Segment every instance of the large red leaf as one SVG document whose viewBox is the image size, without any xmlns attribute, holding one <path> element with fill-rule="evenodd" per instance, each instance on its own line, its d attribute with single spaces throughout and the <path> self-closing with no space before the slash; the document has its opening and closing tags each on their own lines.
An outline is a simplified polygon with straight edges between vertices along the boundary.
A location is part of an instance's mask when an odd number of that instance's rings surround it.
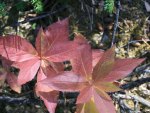
<svg viewBox="0 0 150 113">
<path fill-rule="evenodd" d="M 15 61 L 20 62 L 34 58 L 37 53 L 36 51 L 30 43 L 24 39 L 20 37 L 15 35 L 16 36 L 9 36 L 1 37 L 0 40 L 0 54 L 4 57 L 12 61 Z"/>
<path fill-rule="evenodd" d="M 63 69 L 62 63 L 57 63 L 64 61 L 69 60 L 73 58 L 76 58 L 78 53 L 78 49 L 76 48 L 81 48 L 75 42 L 71 41 L 68 40 L 69 35 L 68 28 L 68 18 L 64 20 L 60 21 L 49 26 L 44 32 L 42 28 L 41 28 L 38 33 L 35 46 L 36 46 L 36 51 L 31 44 L 24 39 L 18 36 L 10 36 L 4 37 L 0 39 L 0 54 L 6 58 L 8 58 L 12 61 L 15 61 L 14 66 L 20 69 L 18 80 L 19 84 L 24 84 L 34 78 L 39 68 L 40 67 L 41 67 L 46 75 L 46 76 L 50 77 L 50 75 L 55 76 L 54 72 L 58 72 Z"/>
<path fill-rule="evenodd" d="M 78 73 L 82 74 L 83 78 L 84 77 L 85 77 L 87 81 L 88 82 L 86 86 L 83 87 L 85 88 L 81 90 L 77 100 L 77 113 L 87 113 L 87 111 L 89 111 L 88 113 L 97 112 L 98 109 L 98 113 L 116 113 L 113 103 L 110 97 L 106 92 L 113 92 L 118 91 L 120 90 L 119 86 L 114 83 L 114 81 L 119 79 L 130 73 L 133 69 L 143 61 L 143 59 L 127 59 L 121 60 L 123 59 L 117 60 L 115 58 L 115 47 L 114 47 L 104 52 L 97 52 L 97 53 L 93 51 L 93 56 L 92 53 L 88 54 L 88 56 L 92 56 L 93 60 L 96 60 L 94 62 L 99 62 L 97 63 L 98 64 L 94 63 L 95 66 L 92 73 L 92 77 L 87 78 L 88 77 L 84 76 L 83 75 L 85 75 L 80 68 Z M 86 63 L 89 62 L 93 62 L 90 60 L 82 64 L 83 63 L 79 63 L 84 67 L 88 65 L 90 63 Z M 84 48 L 81 53 L 85 52 L 85 53 L 89 51 L 88 49 Z M 78 61 L 80 61 L 81 57 L 85 58 L 85 56 L 82 56 L 78 58 Z M 89 107 L 90 104 L 93 107 Z M 108 106 L 111 109 L 107 109 Z M 93 90 L 88 90 L 91 88 Z M 72 66 L 76 66 L 78 65 L 74 65 Z M 79 104 L 82 103 L 84 104 Z"/>
<path fill-rule="evenodd" d="M 38 55 L 36 51 L 31 44 L 24 39 L 18 36 L 10 36 L 6 37 L 2 38 L 4 39 L 0 39 L 0 43 L 2 44 L 3 48 L 4 49 L 0 49 L 2 56 L 9 59 L 9 60 L 14 61 L 13 67 L 14 66 L 20 69 L 19 75 L 18 78 L 18 84 L 22 85 L 31 80 L 34 78 L 37 72 L 40 65 L 40 61 L 38 56 L 36 55 Z M 19 42 L 14 42 L 17 41 Z"/>
<path fill-rule="evenodd" d="M 77 75 L 72 72 L 62 72 L 64 73 L 60 73 L 56 75 L 56 77 L 51 78 L 47 78 L 39 82 L 38 84 L 42 84 L 48 86 L 54 90 L 63 91 L 70 91 L 68 92 L 72 91 L 73 92 L 78 91 L 84 88 L 84 86 L 88 83 L 86 82 L 85 81 L 82 76 Z"/>
</svg>

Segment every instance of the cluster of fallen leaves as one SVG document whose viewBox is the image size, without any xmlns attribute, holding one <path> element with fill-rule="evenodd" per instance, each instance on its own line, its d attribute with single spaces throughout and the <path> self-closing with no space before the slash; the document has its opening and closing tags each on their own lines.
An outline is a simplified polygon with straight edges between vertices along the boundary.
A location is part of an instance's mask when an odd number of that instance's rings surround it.
<svg viewBox="0 0 150 113">
<path fill-rule="evenodd" d="M 40 29 L 36 39 L 35 48 L 26 40 L 17 35 L 0 37 L 0 53 L 2 57 L 3 67 L 6 68 L 6 71 L 2 71 L 1 78 L 6 78 L 8 83 L 13 90 L 19 93 L 21 92 L 21 85 L 22 85 L 34 79 L 37 74 L 37 81 L 35 89 L 37 95 L 44 101 L 45 105 L 50 113 L 54 113 L 57 105 L 58 95 L 59 97 L 59 91 L 72 92 L 79 92 L 77 99 L 77 108 L 76 113 L 116 113 L 116 111 L 111 98 L 107 93 L 121 90 L 115 81 L 124 77 L 130 73 L 135 67 L 141 63 L 145 59 L 119 59 L 115 58 L 115 46 L 114 46 L 105 52 L 100 50 L 92 50 L 85 37 L 80 34 L 76 34 L 74 40 L 72 41 L 69 40 L 68 24 L 68 19 L 64 19 L 53 24 L 49 26 L 44 30 L 42 28 Z M 63 61 L 70 61 L 72 66 L 72 71 L 64 71 Z M 20 69 L 18 77 L 7 70 L 12 66 Z"/>
</svg>

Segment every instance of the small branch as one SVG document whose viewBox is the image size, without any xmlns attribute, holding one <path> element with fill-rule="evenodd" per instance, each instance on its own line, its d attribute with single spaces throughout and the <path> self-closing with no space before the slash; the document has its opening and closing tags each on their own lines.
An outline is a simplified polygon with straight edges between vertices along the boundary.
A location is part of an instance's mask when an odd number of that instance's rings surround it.
<svg viewBox="0 0 150 113">
<path fill-rule="evenodd" d="M 14 104 L 35 104 L 39 105 L 40 101 L 36 99 L 27 98 L 21 97 L 17 98 L 19 97 L 15 98 L 17 97 L 13 97 L 5 95 L 1 95 L 0 98 L 1 103 L 2 102 Z"/>
<path fill-rule="evenodd" d="M 114 45 L 115 41 L 115 35 L 117 30 L 119 17 L 120 7 L 120 0 L 117 0 L 117 6 L 116 17 L 114 25 L 114 30 L 113 31 L 112 38 L 111 47 Z"/>
<path fill-rule="evenodd" d="M 148 63 L 143 65 L 139 67 L 138 66 L 135 70 L 135 73 L 138 73 L 142 71 L 145 71 L 146 68 L 150 67 L 150 63 Z"/>
<path fill-rule="evenodd" d="M 46 13 L 46 14 L 35 17 L 34 18 L 26 19 L 23 21 L 17 23 L 14 25 L 19 26 L 21 24 L 25 24 L 25 23 L 37 20 L 44 18 L 59 12 L 65 9 L 66 9 L 66 7 L 62 7 L 64 8 L 59 9 L 56 11 Z"/>
<path fill-rule="evenodd" d="M 148 78 L 143 78 L 129 83 L 122 85 L 121 88 L 125 90 L 127 89 L 131 89 L 135 87 L 137 87 L 145 83 L 150 82 L 150 77 L 146 77 Z"/>
<path fill-rule="evenodd" d="M 35 98 L 20 97 L 13 97 L 9 95 L 10 96 L 6 95 L 0 94 L 0 102 L 8 103 L 13 104 L 33 104 L 40 105 L 40 100 Z M 67 100 L 62 99 L 58 99 L 58 102 L 56 102 L 60 105 L 63 105 L 64 103 L 69 104 L 73 104 L 77 101 L 76 100 L 75 98 L 70 98 L 72 99 L 65 99 Z"/>
<path fill-rule="evenodd" d="M 20 24 L 24 24 L 28 22 L 30 22 L 41 19 L 47 17 L 51 15 L 53 15 L 57 13 L 62 11 L 68 7 L 64 7 L 62 8 L 61 8 L 55 11 L 51 12 L 51 11 L 46 13 L 46 14 L 41 15 L 33 18 L 23 20 L 23 21 L 12 24 L 12 26 L 19 26 Z M 7 26 L 9 26 L 7 24 L 2 27 L 0 28 L 3 29 Z"/>
</svg>

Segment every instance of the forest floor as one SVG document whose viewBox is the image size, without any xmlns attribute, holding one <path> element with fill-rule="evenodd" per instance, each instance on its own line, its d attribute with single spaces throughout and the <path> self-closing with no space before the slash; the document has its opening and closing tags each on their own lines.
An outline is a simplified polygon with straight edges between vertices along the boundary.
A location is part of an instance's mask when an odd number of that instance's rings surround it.
<svg viewBox="0 0 150 113">
<path fill-rule="evenodd" d="M 102 12 L 103 8 L 102 7 L 103 5 L 101 1 L 98 5 L 92 5 L 91 0 L 83 0 L 69 2 L 65 3 L 59 2 L 52 0 L 50 6 L 50 10 L 38 14 L 31 10 L 29 10 L 22 12 L 17 12 L 17 14 L 13 13 L 7 16 L 1 17 L 0 18 L 1 27 L 0 31 L 0 35 L 17 34 L 27 39 L 34 44 L 36 35 L 38 30 L 41 26 L 45 27 L 59 19 L 63 19 L 64 18 L 69 17 L 70 21 L 70 39 L 73 39 L 74 32 L 79 32 L 83 34 L 87 38 L 94 49 L 102 49 L 106 50 L 110 47 L 112 40 L 112 36 L 113 34 L 117 8 L 115 8 L 112 14 L 106 14 Z M 122 84 L 126 84 L 146 78 L 150 78 L 150 11 L 148 12 L 145 7 L 144 0 L 121 0 L 120 13 L 118 23 L 118 27 L 115 34 L 116 54 L 117 58 L 146 58 L 146 61 L 139 66 L 127 77 L 119 81 Z M 150 103 L 150 84 L 148 81 L 147 83 L 143 83 L 139 85 L 137 82 L 137 87 L 130 88 L 123 91 L 123 93 L 116 93 L 112 94 L 113 100 L 118 113 L 150 113 L 150 105 L 147 104 Z M 10 104 L 0 103 L 0 109 L 5 113 L 46 113 L 46 110 L 44 106 L 41 101 L 41 106 L 37 105 L 16 105 Z M 69 113 L 73 111 L 75 107 L 65 104 L 57 108 L 57 113 L 63 113 L 64 109 Z M 11 92 L 7 85 L 5 87 L 6 93 Z M 45 18 L 41 18 L 41 16 L 49 14 Z M 53 14 L 50 14 L 55 11 L 57 11 Z M 29 95 L 34 97 L 34 94 Z M 14 93 L 13 95 L 18 95 Z"/>
</svg>

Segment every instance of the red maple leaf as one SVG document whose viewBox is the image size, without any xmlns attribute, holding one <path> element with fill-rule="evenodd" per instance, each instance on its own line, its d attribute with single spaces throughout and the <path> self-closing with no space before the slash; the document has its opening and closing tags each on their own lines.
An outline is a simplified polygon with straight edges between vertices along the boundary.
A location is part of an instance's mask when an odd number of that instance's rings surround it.
<svg viewBox="0 0 150 113">
<path fill-rule="evenodd" d="M 14 61 L 13 66 L 19 68 L 20 70 L 18 77 L 18 82 L 20 85 L 24 84 L 29 81 L 31 81 L 35 76 L 38 72 L 37 78 L 37 82 L 47 77 L 51 78 L 55 76 L 57 72 L 63 71 L 63 64 L 58 62 L 60 62 L 65 61 L 76 57 L 78 52 L 76 50 L 79 46 L 75 43 L 73 41 L 69 41 L 68 36 L 69 38 L 68 25 L 68 19 L 63 19 L 65 20 L 59 21 L 49 26 L 46 30 L 40 29 L 36 39 L 36 41 L 35 45 L 36 49 L 26 40 L 18 36 L 10 36 L 0 37 L 0 54 L 4 57 L 12 61 Z M 44 93 L 39 93 L 39 89 L 41 90 L 46 89 L 46 86 L 38 85 L 37 86 L 36 91 L 43 100 L 49 111 L 53 113 L 56 106 L 56 102 L 47 101 L 47 100 L 43 98 L 43 94 L 48 95 Z M 58 93 L 48 88 L 47 92 L 50 92 L 53 96 L 57 97 Z M 52 94 L 55 93 L 55 95 Z"/>
<path fill-rule="evenodd" d="M 107 93 L 108 92 L 113 92 L 121 90 L 114 82 L 114 81 L 122 78 L 128 75 L 135 67 L 141 63 L 144 59 L 116 59 L 115 56 L 115 47 L 112 47 L 112 48 L 108 50 L 102 54 L 100 53 L 101 57 L 97 64 L 89 71 L 90 70 L 86 67 L 91 67 L 92 65 L 92 63 L 90 63 L 90 66 L 87 66 L 88 63 L 92 61 L 86 60 L 81 64 L 80 69 L 81 67 L 80 71 L 75 72 L 78 73 L 82 74 L 82 76 L 84 76 L 88 82 L 87 86 L 82 90 L 81 90 L 79 95 L 77 99 L 77 113 L 116 113 L 115 108 L 111 99 Z M 84 59 L 85 58 L 86 49 L 82 51 L 81 52 L 81 58 Z M 86 57 L 90 57 L 95 55 L 92 55 L 92 52 L 86 56 Z M 93 59 L 93 62 L 95 62 L 96 59 Z M 74 63 L 73 64 L 77 61 L 75 60 L 76 61 L 71 61 Z M 88 51 L 92 51 L 90 50 L 89 50 Z"/>
<path fill-rule="evenodd" d="M 18 83 L 22 85 L 31 80 L 34 78 L 40 66 L 42 69 L 48 66 L 49 66 L 49 70 L 50 70 L 48 74 L 51 75 L 51 73 L 59 72 L 60 66 L 61 65 L 55 62 L 60 62 L 68 60 L 74 57 L 76 57 L 76 54 L 77 44 L 72 41 L 68 41 L 68 29 L 67 31 L 68 25 L 68 19 L 64 19 L 66 20 L 60 21 L 51 25 L 50 25 L 44 32 L 42 28 L 40 29 L 36 39 L 36 49 L 27 41 L 24 39 L 18 36 L 9 36 L 1 37 L 0 40 L 0 54 L 4 57 L 10 60 L 16 62 L 12 65 L 20 69 L 19 75 L 18 78 Z"/>
<path fill-rule="evenodd" d="M 84 45 L 82 49 L 80 49 L 80 53 L 78 57 L 72 60 L 71 61 L 73 67 L 73 71 L 76 73 L 71 72 L 67 72 L 59 73 L 59 76 L 54 77 L 53 79 L 47 78 L 39 82 L 39 84 L 47 85 L 50 88 L 55 90 L 64 91 L 80 91 L 80 93 L 77 99 L 77 113 L 116 113 L 115 108 L 111 99 L 107 93 L 108 92 L 113 92 L 121 90 L 118 85 L 116 85 L 114 81 L 122 78 L 128 75 L 135 67 L 141 63 L 144 59 L 116 59 L 115 56 L 115 46 L 105 52 L 100 51 L 99 53 L 97 50 L 92 51 L 91 48 L 85 40 L 84 40 L 82 35 L 77 35 L 76 39 L 74 40 L 80 45 Z"/>
</svg>

